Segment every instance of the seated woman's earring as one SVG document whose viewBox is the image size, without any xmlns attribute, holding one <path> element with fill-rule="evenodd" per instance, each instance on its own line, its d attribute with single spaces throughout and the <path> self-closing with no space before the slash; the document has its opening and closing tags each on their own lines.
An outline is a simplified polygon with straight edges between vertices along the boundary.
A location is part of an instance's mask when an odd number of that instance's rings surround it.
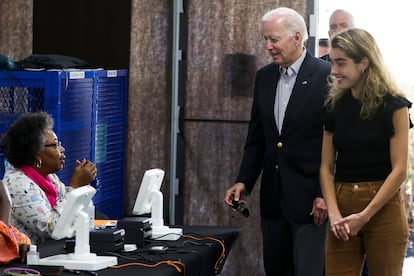
<svg viewBox="0 0 414 276">
<path fill-rule="evenodd" d="M 37 160 L 36 163 L 36 168 L 39 168 L 40 169 L 42 165 L 42 161 L 41 160 Z"/>
</svg>

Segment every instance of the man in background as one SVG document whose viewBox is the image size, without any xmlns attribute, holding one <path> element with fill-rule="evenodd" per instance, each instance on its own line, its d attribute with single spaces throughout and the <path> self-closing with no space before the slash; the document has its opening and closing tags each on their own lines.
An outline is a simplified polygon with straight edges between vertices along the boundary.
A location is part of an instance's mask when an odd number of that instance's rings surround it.
<svg viewBox="0 0 414 276">
<path fill-rule="evenodd" d="M 322 57 L 329 54 L 329 40 L 326 38 L 320 38 L 318 42 L 318 57 Z"/>
<path fill-rule="evenodd" d="M 328 34 L 330 39 L 332 39 L 334 35 L 335 35 L 351 28 L 355 28 L 355 21 L 353 15 L 349 12 L 345 10 L 341 9 L 336 9 L 331 15 L 329 21 L 329 29 Z M 319 57 L 322 59 L 330 62 L 329 53 Z"/>
</svg>

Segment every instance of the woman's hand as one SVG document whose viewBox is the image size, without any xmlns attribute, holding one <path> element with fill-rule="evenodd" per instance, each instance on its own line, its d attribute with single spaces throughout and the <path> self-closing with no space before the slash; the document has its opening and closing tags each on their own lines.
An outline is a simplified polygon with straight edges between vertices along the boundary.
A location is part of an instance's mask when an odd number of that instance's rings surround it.
<svg viewBox="0 0 414 276">
<path fill-rule="evenodd" d="M 96 166 L 90 161 L 85 159 L 81 161 L 77 160 L 76 162 L 76 166 L 72 175 L 70 182 L 70 186 L 73 188 L 77 188 L 82 186 L 87 185 L 93 180 L 96 178 L 97 171 Z"/>
<path fill-rule="evenodd" d="M 355 236 L 356 236 L 361 229 L 368 221 L 363 214 L 364 213 L 355 213 L 357 214 L 352 214 L 335 222 L 334 224 L 336 228 L 341 230 L 338 232 L 344 234 L 341 236 L 345 236 L 344 231 L 346 232 L 347 239 L 343 239 L 346 240 L 350 238 L 348 237 Z"/>
<path fill-rule="evenodd" d="M 336 214 L 338 215 L 331 216 L 329 217 L 330 223 L 329 230 L 334 234 L 336 238 L 346 240 L 350 239 L 349 238 L 348 228 L 350 228 L 346 224 L 342 222 L 343 216 L 342 218 L 341 214 Z"/>
</svg>

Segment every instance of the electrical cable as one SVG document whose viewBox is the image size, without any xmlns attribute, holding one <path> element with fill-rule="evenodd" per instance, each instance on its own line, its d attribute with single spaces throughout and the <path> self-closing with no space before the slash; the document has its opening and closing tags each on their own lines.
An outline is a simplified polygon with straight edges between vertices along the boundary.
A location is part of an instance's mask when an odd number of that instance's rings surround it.
<svg viewBox="0 0 414 276">
<path fill-rule="evenodd" d="M 212 240 L 218 242 L 221 247 L 222 248 L 221 253 L 215 264 L 214 269 L 217 271 L 221 263 L 224 259 L 225 255 L 225 247 L 224 242 L 217 238 L 213 237 L 208 237 L 210 236 L 204 237 L 199 237 L 188 235 L 182 235 L 183 238 L 188 238 L 198 240 L 205 240 L 207 239 Z"/>
<path fill-rule="evenodd" d="M 185 265 L 183 262 L 170 260 L 163 260 L 165 261 L 161 261 L 154 264 L 149 264 L 137 262 L 128 263 L 119 265 L 111 266 L 109 268 L 117 269 L 129 266 L 142 266 L 150 268 L 154 268 L 159 266 L 163 264 L 167 264 L 167 265 L 171 266 L 177 270 L 177 272 L 182 273 L 184 274 L 182 275 L 186 275 Z"/>
<path fill-rule="evenodd" d="M 11 267 L 9 268 L 5 268 L 4 271 L 5 275 L 16 276 L 26 276 L 41 275 L 39 271 L 34 269 L 29 268 L 15 267 Z"/>
<path fill-rule="evenodd" d="M 189 235 L 184 235 L 176 234 L 179 235 L 183 238 L 198 240 L 200 241 L 205 240 L 211 240 L 217 242 L 221 247 L 221 252 L 219 257 L 215 263 L 214 268 L 215 271 L 217 271 L 220 265 L 224 259 L 225 257 L 225 246 L 223 241 L 217 238 L 208 236 L 204 237 L 200 237 Z M 171 233 L 168 233 L 166 234 L 151 240 L 157 240 L 157 238 L 159 239 L 170 234 Z"/>
</svg>

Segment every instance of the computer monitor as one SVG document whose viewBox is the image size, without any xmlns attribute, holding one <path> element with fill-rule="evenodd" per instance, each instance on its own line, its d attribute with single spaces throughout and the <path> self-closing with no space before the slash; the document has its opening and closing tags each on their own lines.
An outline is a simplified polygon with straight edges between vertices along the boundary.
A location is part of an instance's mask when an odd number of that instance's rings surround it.
<svg viewBox="0 0 414 276">
<path fill-rule="evenodd" d="M 54 239 L 59 239 L 75 237 L 75 248 L 74 253 L 66 254 L 61 254 L 39 259 L 39 265 L 54 265 L 63 266 L 67 269 L 86 270 L 96 271 L 117 264 L 117 258 L 112 256 L 98 256 L 95 254 L 90 252 L 89 235 L 89 217 L 86 211 L 88 205 L 96 191 L 92 186 L 87 185 L 74 189 L 68 193 L 66 202 L 54 230 L 50 236 Z"/>
<path fill-rule="evenodd" d="M 163 214 L 163 195 L 160 190 L 165 173 L 162 169 L 150 169 L 145 172 L 135 202 L 133 210 L 133 214 L 138 215 L 151 214 L 151 224 L 152 222 L 151 238 L 159 240 L 177 240 L 181 237 L 183 232 L 181 228 L 171 228 L 164 225 Z"/>
<path fill-rule="evenodd" d="M 165 173 L 162 169 L 151 169 L 146 171 L 145 171 L 135 202 L 133 209 L 133 215 L 139 215 L 150 214 L 152 209 L 152 199 L 154 192 L 160 191 L 160 190 Z"/>
</svg>

